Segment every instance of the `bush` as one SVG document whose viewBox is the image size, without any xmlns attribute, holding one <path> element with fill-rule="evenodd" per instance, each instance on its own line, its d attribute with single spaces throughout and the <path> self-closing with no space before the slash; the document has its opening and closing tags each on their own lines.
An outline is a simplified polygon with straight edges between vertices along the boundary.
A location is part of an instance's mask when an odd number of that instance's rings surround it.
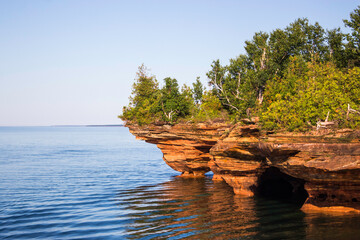
<svg viewBox="0 0 360 240">
<path fill-rule="evenodd" d="M 274 129 L 284 128 L 290 131 L 299 130 L 304 130 L 311 125 L 314 126 L 319 120 L 324 121 L 328 112 L 330 113 L 329 120 L 336 121 L 341 127 L 353 127 L 359 124 L 359 116 L 351 116 L 351 120 L 346 120 L 347 106 L 349 104 L 358 110 L 359 104 L 359 77 L 360 72 L 358 68 L 354 68 L 347 72 L 344 72 L 336 68 L 334 64 L 330 63 L 319 63 L 313 62 L 304 64 L 301 59 L 294 57 L 291 61 L 286 73 L 283 78 L 275 78 L 269 83 L 265 94 L 266 102 L 262 109 L 261 118 L 261 122 L 264 128 L 273 130 Z"/>
</svg>

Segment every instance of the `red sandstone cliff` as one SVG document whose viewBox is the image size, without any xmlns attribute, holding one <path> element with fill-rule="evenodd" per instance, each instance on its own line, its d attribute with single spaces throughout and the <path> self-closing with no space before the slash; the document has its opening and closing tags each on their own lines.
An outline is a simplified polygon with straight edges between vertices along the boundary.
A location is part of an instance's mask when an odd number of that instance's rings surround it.
<svg viewBox="0 0 360 240">
<path fill-rule="evenodd" d="M 156 144 L 159 149 L 163 152 L 163 159 L 170 167 L 177 171 L 181 172 L 183 176 L 201 176 L 210 171 L 209 162 L 212 158 L 212 157 L 209 153 L 210 148 L 216 144 L 216 143 L 227 129 L 229 129 L 230 125 L 223 123 L 216 123 L 211 125 L 205 124 L 196 124 L 192 125 L 186 124 L 178 124 L 174 126 L 166 125 L 157 126 L 155 125 L 142 126 L 126 124 L 132 134 L 138 139 L 144 140 L 149 143 Z"/>
<path fill-rule="evenodd" d="M 163 153 L 165 162 L 184 176 L 201 176 L 206 172 L 213 171 L 215 180 L 223 180 L 233 187 L 235 193 L 250 196 L 259 193 L 267 195 L 289 196 L 299 199 L 302 203 L 306 200 L 303 209 L 321 210 L 360 211 L 360 132 L 349 130 L 343 130 L 327 132 L 318 132 L 302 134 L 279 133 L 275 134 L 262 133 L 257 125 L 253 124 L 247 125 L 240 123 L 232 126 L 225 123 L 216 123 L 214 124 L 184 124 L 140 127 L 135 125 L 127 125 L 132 133 L 138 138 L 157 145 Z"/>
</svg>

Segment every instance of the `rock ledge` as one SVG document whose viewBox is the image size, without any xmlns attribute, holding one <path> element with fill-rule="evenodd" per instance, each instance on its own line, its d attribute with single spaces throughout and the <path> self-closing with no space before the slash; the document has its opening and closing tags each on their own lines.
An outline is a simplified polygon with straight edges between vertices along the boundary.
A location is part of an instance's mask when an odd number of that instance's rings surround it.
<svg viewBox="0 0 360 240">
<path fill-rule="evenodd" d="M 181 172 L 183 177 L 201 177 L 210 170 L 214 173 L 213 180 L 224 181 L 234 189 L 235 194 L 250 196 L 257 194 L 293 199 L 299 203 L 304 211 L 347 212 L 355 212 L 360 213 L 360 135 L 358 131 L 347 129 L 294 134 L 290 133 L 279 133 L 275 134 L 263 133 L 257 125 L 240 123 L 233 125 L 221 122 L 212 124 L 177 124 L 173 126 L 167 125 L 155 126 L 157 125 L 142 126 L 126 124 L 130 131 L 137 138 L 156 145 L 163 153 L 163 158 L 166 163 L 175 170 Z"/>
</svg>

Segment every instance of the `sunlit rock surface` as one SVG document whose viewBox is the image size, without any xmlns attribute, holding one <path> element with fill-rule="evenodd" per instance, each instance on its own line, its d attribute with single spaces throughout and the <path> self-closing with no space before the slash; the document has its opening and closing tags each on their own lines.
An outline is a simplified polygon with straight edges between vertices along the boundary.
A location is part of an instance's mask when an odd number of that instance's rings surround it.
<svg viewBox="0 0 360 240">
<path fill-rule="evenodd" d="M 163 153 L 163 158 L 170 167 L 182 173 L 182 176 L 198 177 L 211 170 L 214 174 L 213 180 L 223 180 L 234 189 L 235 194 L 250 196 L 255 194 L 292 199 L 302 205 L 302 210 L 311 211 L 360 212 L 360 133 L 352 130 L 325 130 L 316 132 L 300 133 L 272 133 L 262 132 L 256 124 L 239 123 L 234 125 L 223 123 L 203 124 L 183 124 L 140 127 L 136 125 L 127 125 L 132 133 L 138 138 L 157 145 Z"/>
<path fill-rule="evenodd" d="M 141 127 L 134 125 L 126 124 L 132 134 L 136 136 L 137 139 L 145 140 L 146 142 L 156 144 L 159 149 L 163 152 L 163 159 L 173 169 L 182 173 L 182 176 L 193 177 L 203 176 L 206 172 L 210 171 L 209 162 L 212 158 L 212 157 L 209 153 L 210 148 L 218 141 L 225 131 L 229 129 L 230 125 L 223 123 L 215 123 L 210 125 L 206 124 L 178 124 L 174 126 L 166 125 L 159 125 L 161 126 L 152 125 Z"/>
</svg>

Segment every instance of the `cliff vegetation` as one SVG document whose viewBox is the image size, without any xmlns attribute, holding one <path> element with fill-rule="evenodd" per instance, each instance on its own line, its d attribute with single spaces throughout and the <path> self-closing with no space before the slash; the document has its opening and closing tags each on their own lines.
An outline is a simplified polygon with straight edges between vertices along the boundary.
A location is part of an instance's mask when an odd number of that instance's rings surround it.
<svg viewBox="0 0 360 240">
<path fill-rule="evenodd" d="M 213 121 L 217 119 L 235 122 L 241 118 L 259 117 L 261 126 L 268 130 L 285 129 L 291 131 L 305 131 L 309 129 L 335 126 L 343 128 L 360 128 L 360 6 L 350 13 L 349 19 L 343 21 L 350 33 L 344 33 L 339 29 L 326 30 L 317 23 L 312 24 L 305 18 L 296 20 L 283 29 L 276 29 L 270 33 L 262 32 L 255 33 L 252 39 L 245 42 L 245 53 L 229 60 L 229 64 L 223 66 L 218 59 L 213 61 L 207 74 L 210 90 L 206 90 L 199 78 L 190 86 L 185 85 L 180 88 L 176 79 L 168 77 L 164 79 L 161 88 L 156 78 L 149 73 L 144 65 L 140 66 L 134 83 L 129 105 L 124 107 L 122 113 L 119 117 L 124 121 L 136 123 L 140 125 L 167 123 L 173 124 L 182 121 L 190 122 Z"/>
</svg>

